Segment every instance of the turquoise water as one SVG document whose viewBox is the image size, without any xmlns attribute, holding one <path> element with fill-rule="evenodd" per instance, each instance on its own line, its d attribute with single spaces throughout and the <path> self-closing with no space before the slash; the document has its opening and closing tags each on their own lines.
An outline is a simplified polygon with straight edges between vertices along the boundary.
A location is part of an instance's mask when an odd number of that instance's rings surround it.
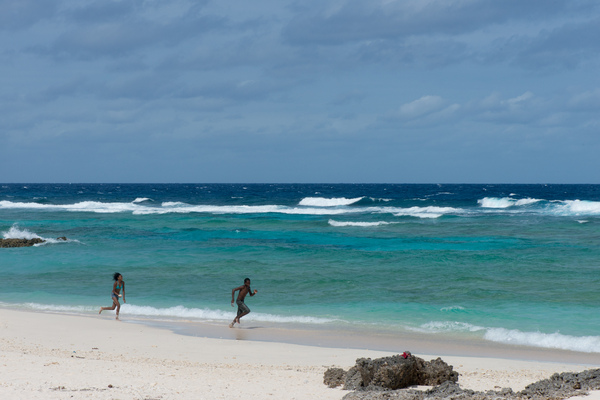
<svg viewBox="0 0 600 400">
<path fill-rule="evenodd" d="M 231 290 L 249 276 L 259 295 L 246 301 L 253 311 L 246 319 L 271 323 L 349 329 L 356 327 L 481 338 L 490 341 L 600 353 L 600 185 L 134 185 L 72 185 L 0 184 L 0 234 L 4 237 L 42 237 L 49 242 L 30 248 L 0 249 L 1 307 L 90 314 L 111 303 L 112 273 L 121 272 L 127 284 L 127 302 L 121 314 L 152 319 L 229 322 L 234 314 L 230 304 Z M 66 235 L 68 242 L 54 240 Z"/>
</svg>

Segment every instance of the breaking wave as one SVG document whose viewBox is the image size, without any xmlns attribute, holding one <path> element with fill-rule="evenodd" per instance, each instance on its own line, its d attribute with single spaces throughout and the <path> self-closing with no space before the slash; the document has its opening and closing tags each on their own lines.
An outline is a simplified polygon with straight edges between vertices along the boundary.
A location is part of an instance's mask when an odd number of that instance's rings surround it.
<svg viewBox="0 0 600 400">
<path fill-rule="evenodd" d="M 579 336 L 566 335 L 559 333 L 525 332 L 514 329 L 484 327 L 461 322 L 449 321 L 437 321 L 424 324 L 417 328 L 411 329 L 419 332 L 430 333 L 467 332 L 478 332 L 483 334 L 483 338 L 488 341 L 506 344 L 555 349 L 566 350 L 589 353 L 600 353 L 600 336 Z"/>
<path fill-rule="evenodd" d="M 151 198 L 137 198 L 131 202 L 114 202 L 84 201 L 71 204 L 53 204 L 33 202 L 24 202 L 0 201 L 0 210 L 17 209 L 30 209 L 38 211 L 56 211 L 102 213 L 130 213 L 137 215 L 180 213 L 239 214 L 265 214 L 274 213 L 294 215 L 337 215 L 360 214 L 390 214 L 397 217 L 438 218 L 447 215 L 469 216 L 486 215 L 490 213 L 531 213 L 550 216 L 600 216 L 600 202 L 580 200 L 547 200 L 530 198 L 518 199 L 507 197 L 500 198 L 488 197 L 477 200 L 478 207 L 461 208 L 438 206 L 424 206 L 402 207 L 380 204 L 385 200 L 362 197 L 352 198 L 332 198 L 308 197 L 301 200 L 297 206 L 290 206 L 273 204 L 257 205 L 197 205 L 174 201 L 155 203 Z"/>
<path fill-rule="evenodd" d="M 394 214 L 396 216 L 410 216 L 422 218 L 438 218 L 444 215 L 449 214 L 457 214 L 462 213 L 462 210 L 456 208 L 450 207 L 440 207 L 430 206 L 428 207 L 412 207 L 404 209 L 401 209 Z"/>
<path fill-rule="evenodd" d="M 501 210 L 504 209 L 519 210 L 520 208 L 532 213 L 544 214 L 552 216 L 563 216 L 600 215 L 600 202 L 595 201 L 575 200 L 557 200 L 549 201 L 541 199 L 534 199 L 530 198 L 522 199 L 514 199 L 509 197 L 499 198 L 490 198 L 486 197 L 477 201 L 481 208 Z"/>
<path fill-rule="evenodd" d="M 336 221 L 331 219 L 328 221 L 329 225 L 336 227 L 344 227 L 348 226 L 357 227 L 371 227 L 384 225 L 388 225 L 391 223 L 389 222 L 382 221 L 372 222 L 362 222 L 340 221 Z"/>
<path fill-rule="evenodd" d="M 35 244 L 34 246 L 41 246 L 50 243 L 65 243 L 65 240 L 58 240 L 53 238 L 49 238 L 43 237 L 37 234 L 26 229 L 19 228 L 17 224 L 14 224 L 8 231 L 2 232 L 2 237 L 5 239 L 25 239 L 29 240 L 34 239 L 39 239 L 44 240 L 44 243 Z M 67 242 L 80 242 L 75 240 L 67 239 Z"/>
<path fill-rule="evenodd" d="M 135 203 L 140 203 L 150 201 L 152 201 L 152 199 L 148 198 L 137 198 L 132 202 Z"/>
<path fill-rule="evenodd" d="M 492 208 L 499 209 L 513 207 L 524 206 L 537 203 L 543 201 L 539 199 L 526 198 L 524 199 L 515 199 L 510 197 L 498 198 L 489 198 L 487 197 L 482 199 L 478 200 L 478 204 L 479 204 L 484 208 Z"/>
<path fill-rule="evenodd" d="M 45 239 L 35 233 L 31 232 L 26 229 L 20 229 L 15 223 L 9 230 L 2 233 L 4 239 L 25 239 L 29 240 L 34 239 Z"/>
<path fill-rule="evenodd" d="M 299 203 L 300 206 L 325 207 L 332 207 L 347 206 L 361 201 L 365 197 L 360 197 L 351 199 L 343 198 L 332 198 L 312 197 L 303 198 Z"/>
<path fill-rule="evenodd" d="M 356 214 L 390 214 L 398 216 L 410 216 L 422 218 L 437 218 L 446 213 L 461 213 L 460 209 L 448 207 L 413 207 L 409 208 L 373 206 L 369 207 L 345 207 L 345 205 L 353 204 L 363 198 L 347 199 L 338 199 L 309 200 L 304 199 L 298 207 L 277 205 L 194 205 L 181 202 L 163 202 L 160 206 L 141 204 L 147 202 L 140 199 L 130 203 L 116 202 L 112 203 L 88 201 L 73 204 L 57 205 L 33 203 L 18 203 L 7 201 L 0 201 L 0 209 L 31 209 L 53 211 L 106 213 L 119 213 L 128 212 L 137 215 L 180 213 L 241 214 L 261 214 L 274 213 L 296 215 L 333 215 Z"/>
<path fill-rule="evenodd" d="M 235 311 L 228 311 L 216 310 L 205 308 L 190 308 L 182 306 L 178 306 L 163 308 L 157 308 L 149 306 L 139 306 L 126 303 L 121 305 L 121 313 L 136 317 L 146 317 L 168 319 L 181 319 L 205 321 L 230 321 L 235 315 Z M 286 316 L 271 314 L 254 312 L 246 319 L 257 321 L 279 323 L 323 324 L 340 321 L 335 319 L 304 316 Z M 85 306 L 68 306 L 47 304 L 31 303 L 26 303 L 21 305 L 28 309 L 40 311 L 55 312 L 78 313 L 97 313 L 99 307 Z"/>
<path fill-rule="evenodd" d="M 545 348 L 568 350 L 589 353 L 600 353 L 600 336 L 589 336 L 579 337 L 561 334 L 557 332 L 549 334 L 538 332 L 524 332 L 517 330 L 510 330 L 502 328 L 488 328 L 484 336 L 485 339 L 495 342 Z"/>
</svg>

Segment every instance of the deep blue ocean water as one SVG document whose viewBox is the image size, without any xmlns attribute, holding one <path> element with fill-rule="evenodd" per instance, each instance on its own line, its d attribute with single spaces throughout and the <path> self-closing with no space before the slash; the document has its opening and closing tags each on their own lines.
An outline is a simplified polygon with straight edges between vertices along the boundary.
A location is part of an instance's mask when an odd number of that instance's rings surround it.
<svg viewBox="0 0 600 400">
<path fill-rule="evenodd" d="M 127 285 L 127 303 L 121 310 L 122 315 L 165 321 L 203 321 L 226 324 L 232 319 L 231 290 L 249 276 L 259 295 L 246 300 L 253 312 L 245 319 L 275 324 L 407 332 L 479 339 L 496 342 L 600 353 L 600 185 L 503 185 L 261 184 L 1 184 L 0 189 L 0 237 L 42 237 L 47 243 L 29 248 L 0 249 L 0 307 L 45 311 L 90 314 L 111 303 L 112 273 L 122 272 Z M 69 238 L 66 242 L 54 240 L 62 236 Z"/>
</svg>

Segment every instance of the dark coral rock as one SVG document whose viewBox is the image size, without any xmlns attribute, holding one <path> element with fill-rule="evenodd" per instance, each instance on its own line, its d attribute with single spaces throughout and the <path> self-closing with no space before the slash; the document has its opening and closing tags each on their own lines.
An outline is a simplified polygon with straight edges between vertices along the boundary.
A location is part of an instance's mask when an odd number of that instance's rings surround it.
<svg viewBox="0 0 600 400">
<path fill-rule="evenodd" d="M 458 373 L 453 371 L 453 367 L 448 365 L 440 359 L 427 362 L 420 358 L 412 356 L 395 355 L 377 359 L 363 358 L 357 359 L 355 366 L 348 371 L 344 380 L 344 390 L 382 390 L 393 390 L 418 385 L 436 385 L 446 381 L 458 382 Z M 334 371 L 325 374 L 339 374 L 338 368 Z"/>
<path fill-rule="evenodd" d="M 324 375 L 324 384 L 331 388 L 337 387 L 343 385 L 346 377 L 346 373 L 343 369 L 339 368 L 329 368 Z"/>
<path fill-rule="evenodd" d="M 33 238 L 35 239 L 0 239 L 0 248 L 26 247 L 34 246 L 36 244 L 42 243 L 45 241 L 44 240 L 37 238 Z"/>
</svg>

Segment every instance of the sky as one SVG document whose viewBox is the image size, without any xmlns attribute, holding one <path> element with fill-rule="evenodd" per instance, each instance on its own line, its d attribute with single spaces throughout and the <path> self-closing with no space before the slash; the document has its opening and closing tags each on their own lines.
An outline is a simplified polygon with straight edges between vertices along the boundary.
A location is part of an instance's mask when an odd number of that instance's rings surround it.
<svg viewBox="0 0 600 400">
<path fill-rule="evenodd" d="M 596 0 L 196 0 L 0 0 L 0 182 L 124 183 L 600 183 L 600 3 Z"/>
</svg>

